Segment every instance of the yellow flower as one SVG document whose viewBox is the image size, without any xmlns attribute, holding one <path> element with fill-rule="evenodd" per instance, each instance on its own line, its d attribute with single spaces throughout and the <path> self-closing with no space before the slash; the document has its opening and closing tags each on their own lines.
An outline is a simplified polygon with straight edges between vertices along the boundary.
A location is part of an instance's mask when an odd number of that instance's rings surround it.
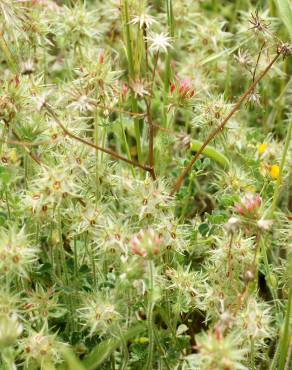
<svg viewBox="0 0 292 370">
<path fill-rule="evenodd" d="M 139 337 L 141 338 L 136 338 L 132 340 L 132 342 L 141 344 L 145 344 L 149 342 L 149 338 L 145 337 Z"/>
<path fill-rule="evenodd" d="M 10 158 L 13 163 L 16 163 L 18 158 L 17 157 L 17 153 L 15 148 L 13 148 L 10 152 Z"/>
<path fill-rule="evenodd" d="M 258 152 L 261 156 L 266 150 L 268 145 L 267 143 L 263 143 L 259 145 L 258 148 Z"/>
<path fill-rule="evenodd" d="M 279 166 L 277 165 L 272 165 L 270 168 L 270 175 L 273 179 L 277 179 L 279 178 L 280 170 Z"/>
</svg>

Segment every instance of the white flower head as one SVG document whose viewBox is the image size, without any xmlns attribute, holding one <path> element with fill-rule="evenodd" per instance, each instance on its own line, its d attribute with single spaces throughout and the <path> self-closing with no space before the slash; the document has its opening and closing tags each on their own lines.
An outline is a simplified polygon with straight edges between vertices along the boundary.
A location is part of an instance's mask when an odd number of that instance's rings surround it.
<svg viewBox="0 0 292 370">
<path fill-rule="evenodd" d="M 263 230 L 266 231 L 270 230 L 272 226 L 273 222 L 273 220 L 268 220 L 260 219 L 257 223 L 258 227 Z"/>
<path fill-rule="evenodd" d="M 169 34 L 165 33 L 151 33 L 146 39 L 149 43 L 149 49 L 154 51 L 159 52 L 164 51 L 162 52 L 167 52 L 167 48 L 170 48 L 171 46 L 170 42 L 172 41 L 172 38 L 167 35 Z"/>
<path fill-rule="evenodd" d="M 240 219 L 236 217 L 233 217 L 229 218 L 229 219 L 225 225 L 225 229 L 229 232 L 235 232 L 238 228 L 240 224 Z"/>
<path fill-rule="evenodd" d="M 130 22 L 128 23 L 133 24 L 139 24 L 139 28 L 141 29 L 145 26 L 147 29 L 153 24 L 158 22 L 151 16 L 145 12 L 138 15 L 134 16 Z"/>
</svg>

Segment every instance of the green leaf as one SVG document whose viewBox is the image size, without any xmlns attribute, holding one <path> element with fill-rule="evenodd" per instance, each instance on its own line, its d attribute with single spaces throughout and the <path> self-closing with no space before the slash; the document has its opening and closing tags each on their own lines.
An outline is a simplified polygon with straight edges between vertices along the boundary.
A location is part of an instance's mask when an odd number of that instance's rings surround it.
<svg viewBox="0 0 292 370">
<path fill-rule="evenodd" d="M 1 182 L 4 186 L 7 185 L 8 185 L 12 178 L 12 174 L 7 167 L 0 166 L 0 184 Z"/>
<path fill-rule="evenodd" d="M 45 262 L 47 263 L 45 263 L 39 268 L 38 272 L 42 273 L 51 271 L 52 270 L 52 266 L 51 263 Z"/>
<path fill-rule="evenodd" d="M 291 41 L 292 39 L 292 9 L 291 0 L 275 0 L 275 2 L 278 8 L 279 14 L 279 15 L 281 19 L 285 25 L 289 33 Z"/>
<path fill-rule="evenodd" d="M 85 264 L 84 264 L 80 267 L 79 272 L 79 273 L 84 274 L 89 272 L 90 270 L 90 268 Z"/>
<path fill-rule="evenodd" d="M 199 231 L 202 236 L 206 236 L 208 234 L 209 230 L 209 225 L 205 223 L 201 224 L 198 228 Z"/>
</svg>

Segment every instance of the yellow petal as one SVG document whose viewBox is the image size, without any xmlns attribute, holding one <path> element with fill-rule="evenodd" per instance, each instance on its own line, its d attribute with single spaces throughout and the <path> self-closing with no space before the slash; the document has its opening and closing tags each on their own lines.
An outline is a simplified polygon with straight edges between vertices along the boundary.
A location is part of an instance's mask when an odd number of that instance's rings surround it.
<svg viewBox="0 0 292 370">
<path fill-rule="evenodd" d="M 278 165 L 272 165 L 270 169 L 270 174 L 273 179 L 278 179 L 280 173 L 280 169 Z"/>
<path fill-rule="evenodd" d="M 263 143 L 258 146 L 258 150 L 259 154 L 263 154 L 266 150 L 268 145 L 269 144 Z"/>
<path fill-rule="evenodd" d="M 13 148 L 10 152 L 10 158 L 13 163 L 16 163 L 18 158 L 17 157 L 17 153 L 15 148 Z"/>
</svg>

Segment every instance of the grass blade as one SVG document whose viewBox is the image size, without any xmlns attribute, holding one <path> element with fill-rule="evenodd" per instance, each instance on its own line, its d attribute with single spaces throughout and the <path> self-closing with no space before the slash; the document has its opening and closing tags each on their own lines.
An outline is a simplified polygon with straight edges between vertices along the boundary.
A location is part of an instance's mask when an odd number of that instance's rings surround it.
<svg viewBox="0 0 292 370">
<path fill-rule="evenodd" d="M 286 27 L 288 31 L 290 36 L 290 40 L 292 40 L 292 8 L 291 1 L 289 0 L 275 0 L 276 3 L 278 8 L 280 18 L 281 18 Z"/>
</svg>

